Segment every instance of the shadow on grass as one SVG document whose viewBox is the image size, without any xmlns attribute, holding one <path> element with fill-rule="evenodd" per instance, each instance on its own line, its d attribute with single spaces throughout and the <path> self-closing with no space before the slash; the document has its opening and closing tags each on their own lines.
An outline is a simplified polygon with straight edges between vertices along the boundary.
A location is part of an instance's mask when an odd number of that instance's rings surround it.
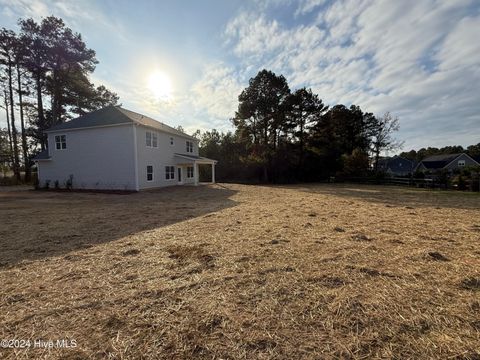
<svg viewBox="0 0 480 360">
<path fill-rule="evenodd" d="M 0 267 L 13 265 L 24 260 L 37 260 L 66 254 L 73 251 L 112 241 L 141 232 L 156 229 L 235 206 L 236 202 L 229 198 L 237 192 L 227 187 L 214 185 L 215 186 L 183 187 L 172 187 L 125 195 L 93 193 L 67 193 L 24 191 L 0 193 L 0 216 L 2 224 L 0 228 Z"/>
<path fill-rule="evenodd" d="M 298 184 L 300 185 L 282 186 L 284 188 L 295 189 L 309 193 L 331 195 L 351 200 L 354 199 L 394 206 L 424 207 L 466 209 L 480 209 L 480 193 L 425 189 L 421 189 L 395 186 L 381 185 L 345 184 Z"/>
</svg>

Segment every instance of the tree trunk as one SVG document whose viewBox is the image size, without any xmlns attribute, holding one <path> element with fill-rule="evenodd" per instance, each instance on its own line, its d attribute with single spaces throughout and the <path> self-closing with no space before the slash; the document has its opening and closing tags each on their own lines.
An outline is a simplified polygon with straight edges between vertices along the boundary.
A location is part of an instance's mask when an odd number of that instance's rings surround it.
<svg viewBox="0 0 480 360">
<path fill-rule="evenodd" d="M 380 153 L 380 149 L 377 147 L 375 150 L 375 160 L 374 171 L 377 172 L 378 170 L 378 165 Z"/>
<path fill-rule="evenodd" d="M 5 89 L 4 94 L 4 98 L 6 114 L 7 126 L 9 142 L 10 157 L 10 161 L 13 166 L 14 159 L 13 158 L 13 149 L 12 136 L 10 124 L 9 113 L 9 107 L 7 97 L 7 92 Z"/>
<path fill-rule="evenodd" d="M 42 92 L 41 75 L 39 69 L 36 73 L 36 84 L 37 100 L 38 122 L 38 127 L 41 135 L 40 136 L 40 141 L 41 149 L 42 151 L 46 149 L 46 139 L 43 133 L 45 129 L 45 120 L 43 108 Z"/>
<path fill-rule="evenodd" d="M 25 180 L 26 182 L 30 181 L 31 175 L 30 161 L 29 159 L 27 145 L 27 139 L 26 135 L 24 118 L 23 105 L 23 98 L 21 80 L 21 75 L 18 63 L 16 67 L 17 73 L 18 91 L 20 112 L 21 130 L 22 144 L 23 156 L 25 171 Z"/>
<path fill-rule="evenodd" d="M 14 106 L 13 95 L 12 69 L 12 64 L 9 58 L 8 61 L 8 82 L 9 86 L 10 108 L 10 114 L 11 126 L 13 145 L 13 153 L 14 161 L 13 168 L 14 174 L 18 181 L 20 181 L 21 177 L 19 164 L 18 141 L 18 136 L 15 124 Z"/>
</svg>

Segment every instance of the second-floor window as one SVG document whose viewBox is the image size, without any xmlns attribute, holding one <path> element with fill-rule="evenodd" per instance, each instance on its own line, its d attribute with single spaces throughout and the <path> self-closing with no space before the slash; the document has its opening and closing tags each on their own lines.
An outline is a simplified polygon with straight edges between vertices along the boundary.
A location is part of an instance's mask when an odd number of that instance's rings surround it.
<svg viewBox="0 0 480 360">
<path fill-rule="evenodd" d="M 158 137 L 157 133 L 147 131 L 146 134 L 146 146 L 149 147 L 158 147 Z"/>
<path fill-rule="evenodd" d="M 172 137 L 170 137 L 170 145 L 174 145 L 174 138 Z"/>
<path fill-rule="evenodd" d="M 191 141 L 186 141 L 186 149 L 187 153 L 193 153 L 193 142 Z"/>
<path fill-rule="evenodd" d="M 55 138 L 56 149 L 59 150 L 66 149 L 66 135 L 56 135 Z"/>
<path fill-rule="evenodd" d="M 465 160 L 459 160 L 458 162 L 458 166 L 461 167 L 465 166 Z"/>
</svg>

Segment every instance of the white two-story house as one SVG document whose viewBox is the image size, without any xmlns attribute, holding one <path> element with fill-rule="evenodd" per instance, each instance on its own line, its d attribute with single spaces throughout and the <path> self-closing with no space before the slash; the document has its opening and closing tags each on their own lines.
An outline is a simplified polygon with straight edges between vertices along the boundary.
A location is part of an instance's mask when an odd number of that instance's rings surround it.
<svg viewBox="0 0 480 360">
<path fill-rule="evenodd" d="M 151 118 L 116 106 L 111 106 L 87 114 L 67 122 L 54 126 L 46 131 L 48 138 L 48 148 L 35 158 L 38 168 L 39 187 L 58 185 L 64 187 L 71 182 L 74 189 L 124 190 L 138 190 L 167 186 L 199 183 L 199 165 L 206 164 L 211 166 L 212 182 L 215 182 L 215 160 L 205 158 L 198 156 L 198 140 L 184 133 Z"/>
</svg>

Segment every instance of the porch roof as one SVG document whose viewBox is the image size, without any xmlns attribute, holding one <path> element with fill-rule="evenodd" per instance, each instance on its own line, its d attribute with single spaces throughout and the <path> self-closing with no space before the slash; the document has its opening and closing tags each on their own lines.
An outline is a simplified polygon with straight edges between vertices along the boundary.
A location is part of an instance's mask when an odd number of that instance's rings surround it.
<svg viewBox="0 0 480 360">
<path fill-rule="evenodd" d="M 174 154 L 177 165 L 178 164 L 186 164 L 184 163 L 191 164 L 216 164 L 218 160 L 215 160 L 190 154 L 183 154 L 176 153 Z"/>
</svg>

